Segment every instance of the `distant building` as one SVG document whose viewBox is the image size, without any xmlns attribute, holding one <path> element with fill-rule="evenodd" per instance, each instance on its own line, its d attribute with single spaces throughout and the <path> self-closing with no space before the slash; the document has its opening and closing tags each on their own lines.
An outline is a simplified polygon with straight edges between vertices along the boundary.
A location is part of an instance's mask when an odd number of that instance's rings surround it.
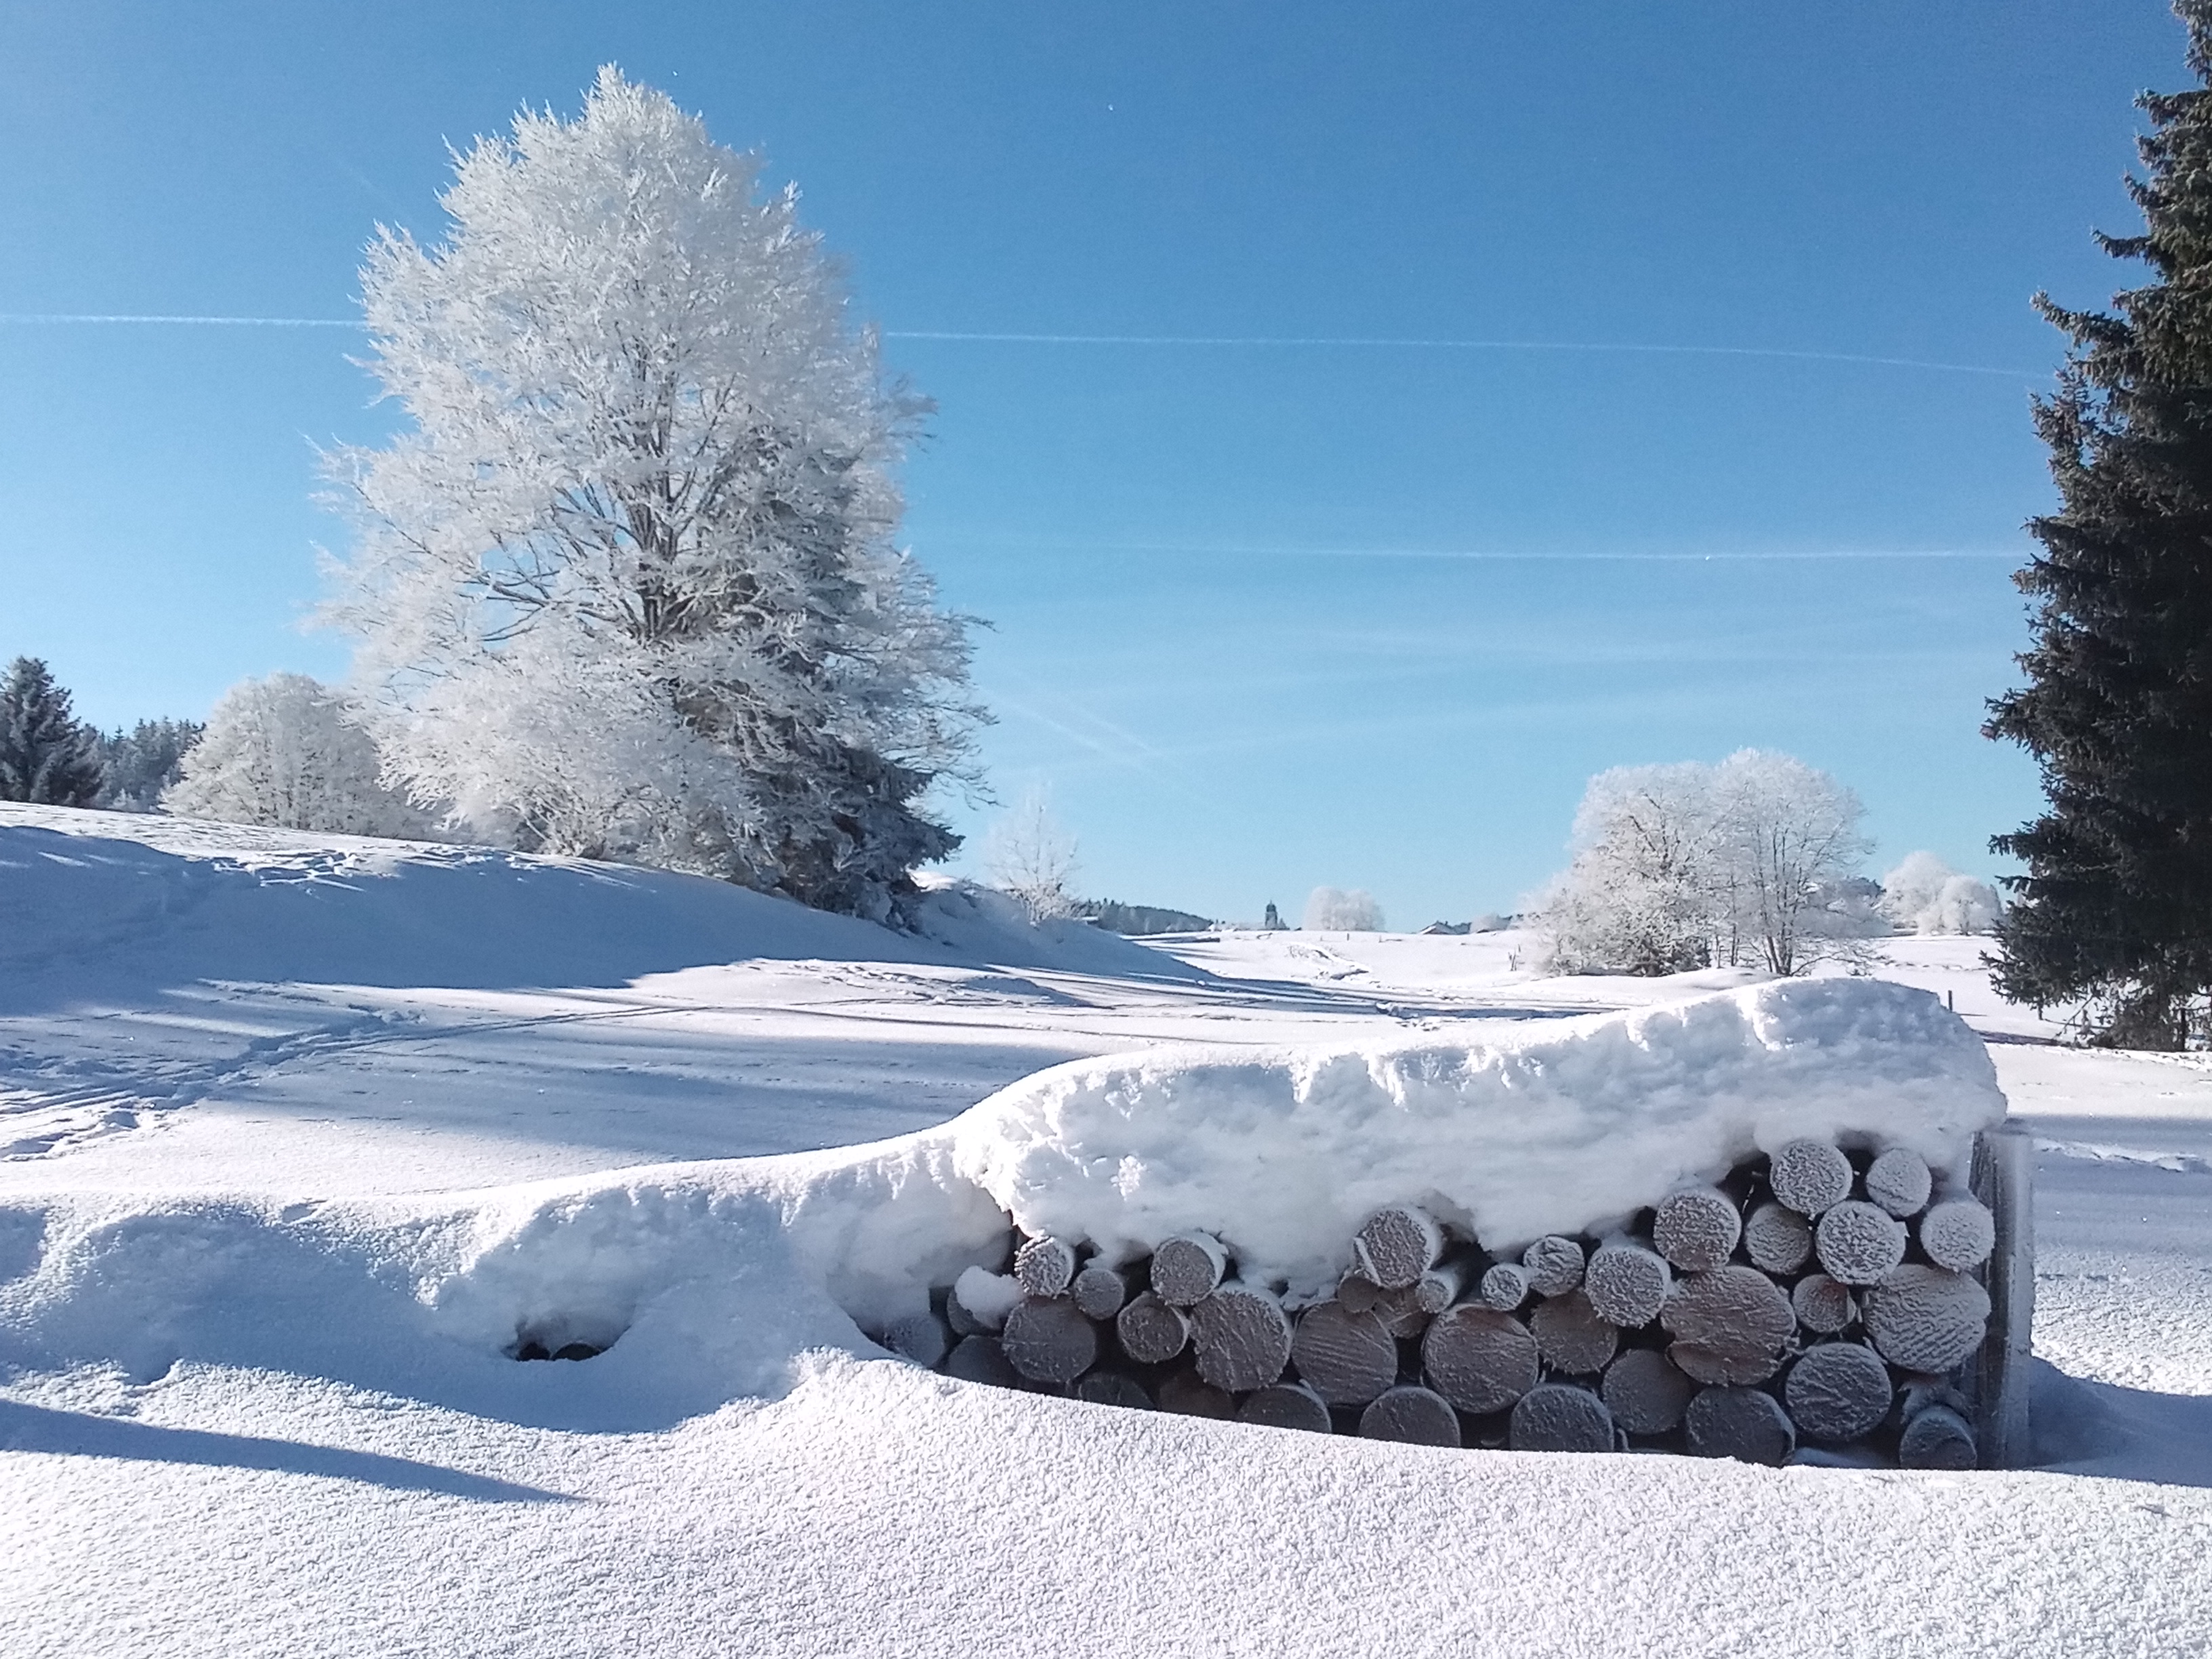
<svg viewBox="0 0 2212 1659">
<path fill-rule="evenodd" d="M 1262 927 L 1267 930 L 1279 931 L 1285 929 L 1285 925 L 1281 919 L 1276 904 L 1271 902 L 1267 904 Z"/>
<path fill-rule="evenodd" d="M 1468 922 L 1452 923 L 1437 921 L 1419 931 L 1422 935 L 1455 936 L 1470 934 L 1473 924 Z"/>
</svg>

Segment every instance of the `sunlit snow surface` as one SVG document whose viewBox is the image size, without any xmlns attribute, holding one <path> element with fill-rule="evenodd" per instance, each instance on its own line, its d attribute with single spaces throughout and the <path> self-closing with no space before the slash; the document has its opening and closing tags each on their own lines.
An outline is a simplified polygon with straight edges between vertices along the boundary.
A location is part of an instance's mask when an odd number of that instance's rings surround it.
<svg viewBox="0 0 2212 1659">
<path fill-rule="evenodd" d="M 1058 1060 L 1186 1044 L 1462 1047 L 1747 981 L 1541 981 L 1516 966 L 1522 939 L 1227 934 L 1170 943 L 1170 958 L 1071 928 L 1042 933 L 954 890 L 918 940 L 701 883 L 583 865 L 0 806 L 0 1652 L 14 1654 L 2070 1654 L 2204 1652 L 2212 1594 L 2212 1071 L 2193 1060 L 2069 1052 L 1990 994 L 1976 941 L 1899 941 L 1889 976 L 1954 996 L 2039 1139 L 2039 1319 L 2047 1460 L 2074 1472 L 1948 1476 L 1429 1450 L 1211 1424 L 962 1386 L 878 1358 L 805 1282 L 850 1282 L 856 1259 L 926 1252 L 992 1226 L 918 1151 L 861 1159 L 822 1150 L 920 1130 Z M 497 1355 L 518 1310 L 626 1334 L 593 1361 L 523 1366 Z"/>
</svg>

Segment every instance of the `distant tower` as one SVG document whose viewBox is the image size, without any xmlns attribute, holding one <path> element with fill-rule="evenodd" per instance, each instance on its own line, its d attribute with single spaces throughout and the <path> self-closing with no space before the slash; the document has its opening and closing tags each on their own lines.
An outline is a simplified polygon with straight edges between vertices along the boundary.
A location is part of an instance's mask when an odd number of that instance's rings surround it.
<svg viewBox="0 0 2212 1659">
<path fill-rule="evenodd" d="M 1267 904 L 1263 926 L 1266 929 L 1273 931 L 1282 930 L 1285 926 L 1281 919 L 1276 904 L 1271 902 Z"/>
</svg>

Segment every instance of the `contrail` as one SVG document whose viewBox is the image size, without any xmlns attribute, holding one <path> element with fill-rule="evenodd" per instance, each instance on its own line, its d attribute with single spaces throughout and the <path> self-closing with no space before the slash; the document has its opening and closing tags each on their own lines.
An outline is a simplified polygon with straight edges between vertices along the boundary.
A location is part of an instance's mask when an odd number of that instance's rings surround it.
<svg viewBox="0 0 2212 1659">
<path fill-rule="evenodd" d="M 1392 337 L 1263 337 L 1067 334 L 922 330 L 886 330 L 882 338 L 919 342 L 1164 348 L 1339 349 L 1697 356 L 1841 363 L 2035 380 L 2051 373 L 1895 356 L 1784 349 L 1680 344 Z M 84 313 L 0 313 L 0 325 L 129 325 L 365 329 L 359 319 L 163 314 Z"/>
</svg>

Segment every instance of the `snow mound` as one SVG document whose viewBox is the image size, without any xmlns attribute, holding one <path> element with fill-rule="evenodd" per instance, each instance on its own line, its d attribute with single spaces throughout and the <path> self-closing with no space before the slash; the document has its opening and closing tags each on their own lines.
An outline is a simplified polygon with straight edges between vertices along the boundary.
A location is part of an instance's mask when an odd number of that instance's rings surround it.
<svg viewBox="0 0 2212 1659">
<path fill-rule="evenodd" d="M 1035 927 L 1006 896 L 961 884 L 935 889 L 924 900 L 921 933 L 903 933 L 702 878 L 493 849 L 316 834 L 171 817 L 0 804 L 0 1012 L 21 1012 L 204 981 L 500 988 L 622 985 L 650 973 L 744 960 L 810 960 L 994 966 L 1151 978 L 1205 979 L 1205 971 L 1077 921 Z"/>
<path fill-rule="evenodd" d="M 1381 1205 L 1414 1200 L 1501 1250 L 1548 1232 L 1601 1232 L 1682 1184 L 1717 1180 L 1737 1161 L 1802 1136 L 1879 1149 L 1905 1146 L 1962 1181 L 1975 1133 L 2002 1118 L 2007 1108 L 1984 1045 L 1930 994 L 1880 981 L 1838 979 L 1776 982 L 1675 1004 L 1541 1027 L 1479 1045 L 1416 1044 L 1267 1053 L 1184 1048 L 1066 1064 L 1013 1085 L 949 1125 L 958 1166 L 1030 1231 L 1091 1241 L 1111 1255 L 1134 1256 L 1172 1233 L 1199 1227 L 1221 1235 L 1249 1274 L 1286 1282 L 1293 1297 L 1317 1295 L 1341 1273 L 1343 1242 Z"/>
</svg>

